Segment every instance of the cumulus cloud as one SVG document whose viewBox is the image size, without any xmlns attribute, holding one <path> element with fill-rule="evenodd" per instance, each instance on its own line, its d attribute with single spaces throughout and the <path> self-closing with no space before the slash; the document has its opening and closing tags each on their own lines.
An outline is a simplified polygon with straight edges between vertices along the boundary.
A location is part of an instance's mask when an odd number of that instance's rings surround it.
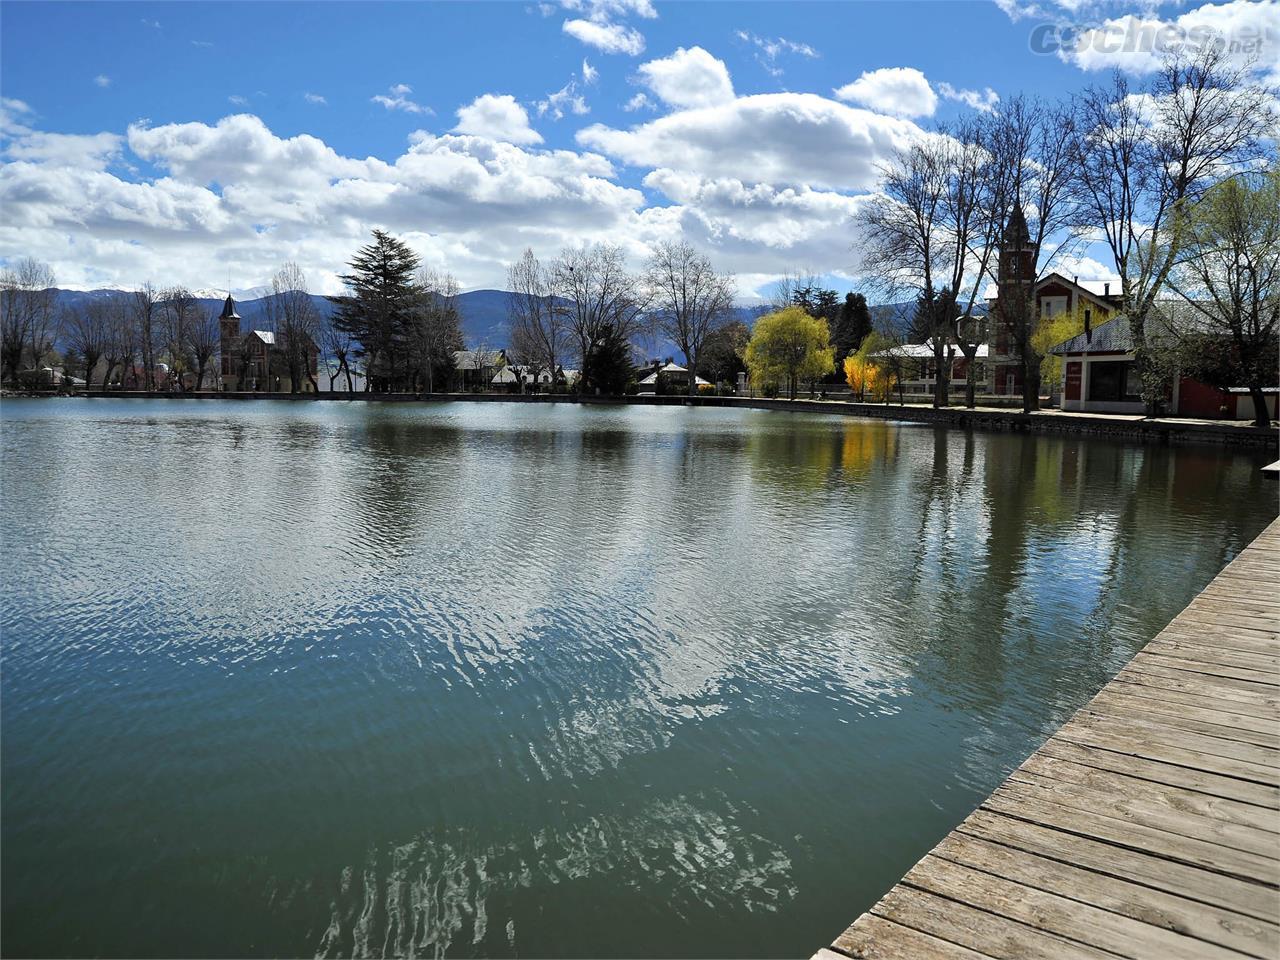
<svg viewBox="0 0 1280 960">
<path fill-rule="evenodd" d="M 975 110 L 988 113 L 994 110 L 1000 99 L 996 91 L 987 86 L 983 91 L 964 89 L 958 89 L 946 82 L 939 82 L 938 91 L 944 98 L 962 103 Z"/>
<path fill-rule="evenodd" d="M 1200 47 L 1210 43 L 1222 44 L 1238 64 L 1250 63 L 1273 82 L 1280 81 L 1280 0 L 1230 0 L 1224 3 L 1207 4 L 1188 11 L 1171 20 L 1165 20 L 1153 15 L 1130 14 L 1106 20 L 1096 27 L 1071 34 L 1062 30 L 1047 37 L 1061 59 L 1088 71 L 1118 69 L 1133 73 L 1145 73 L 1157 70 L 1166 54 Z"/>
<path fill-rule="evenodd" d="M 93 83 L 97 86 L 101 88 L 109 87 L 112 81 L 110 77 L 104 74 L 100 74 L 93 78 Z"/>
<path fill-rule="evenodd" d="M 453 132 L 503 141 L 515 144 L 530 144 L 542 142 L 543 137 L 530 127 L 527 111 L 510 95 L 485 94 L 478 97 L 470 104 L 458 109 L 457 114 L 459 121 Z"/>
<path fill-rule="evenodd" d="M 639 67 L 638 74 L 641 81 L 662 100 L 674 107 L 683 108 L 711 106 L 734 100 L 734 92 L 729 73 L 724 63 L 699 46 L 688 49 L 679 48 L 668 57 L 647 62 Z"/>
<path fill-rule="evenodd" d="M 378 103 L 388 110 L 396 110 L 416 114 L 434 114 L 431 109 L 408 98 L 413 89 L 408 85 L 402 83 L 394 85 L 389 89 L 388 94 L 379 94 L 371 97 L 371 102 Z"/>
<path fill-rule="evenodd" d="M 787 54 L 813 59 L 819 56 L 818 52 L 810 45 L 781 37 L 773 38 L 764 38 L 743 29 L 735 32 L 737 39 L 754 47 L 756 60 L 771 76 L 778 77 L 785 72 L 778 64 L 779 58 Z"/>
<path fill-rule="evenodd" d="M 317 105 L 327 105 L 327 99 L 322 95 L 310 92 L 306 92 L 303 96 L 305 100 L 309 103 Z"/>
<path fill-rule="evenodd" d="M 877 167 L 895 151 L 924 134 L 913 122 L 851 107 L 813 94 L 777 93 L 742 97 L 718 106 L 682 111 L 658 118 L 625 131 L 598 124 L 587 127 L 576 135 L 579 143 L 634 165 L 698 172 L 707 177 L 846 190 L 868 190 L 878 181 Z"/>
<path fill-rule="evenodd" d="M 643 52 L 645 45 L 644 37 L 635 29 L 622 24 L 582 19 L 572 19 L 564 21 L 562 28 L 565 33 L 588 45 L 607 53 L 620 53 L 635 56 Z"/>
<path fill-rule="evenodd" d="M 590 108 L 581 94 L 577 92 L 577 83 L 575 79 L 570 79 L 565 86 L 535 103 L 539 117 L 548 116 L 552 119 L 559 120 L 565 116 L 566 112 L 576 115 L 584 115 L 590 113 Z"/>
<path fill-rule="evenodd" d="M 589 85 L 595 83 L 598 79 L 599 75 L 599 71 L 590 64 L 585 57 L 582 62 L 582 78 L 584 83 Z"/>
<path fill-rule="evenodd" d="M 879 69 L 865 72 L 856 80 L 836 90 L 835 95 L 842 100 L 859 103 L 879 112 L 902 117 L 932 116 L 937 106 L 937 97 L 923 73 L 915 68 L 896 67 Z"/>
</svg>

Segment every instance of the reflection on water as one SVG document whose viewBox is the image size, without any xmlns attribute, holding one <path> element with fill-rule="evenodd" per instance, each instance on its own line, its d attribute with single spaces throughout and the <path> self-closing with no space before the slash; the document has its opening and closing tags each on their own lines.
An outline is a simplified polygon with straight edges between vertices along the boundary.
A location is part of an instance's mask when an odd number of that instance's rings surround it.
<svg viewBox="0 0 1280 960">
<path fill-rule="evenodd" d="M 581 409 L 571 406 L 5 401 L 2 432 L 3 631 L 3 918 L 6 954 L 768 956 L 805 954 L 868 905 L 1151 636 L 1276 513 L 1274 492 L 1255 469 L 1265 455 L 966 432 L 815 416 L 711 409 Z"/>
</svg>

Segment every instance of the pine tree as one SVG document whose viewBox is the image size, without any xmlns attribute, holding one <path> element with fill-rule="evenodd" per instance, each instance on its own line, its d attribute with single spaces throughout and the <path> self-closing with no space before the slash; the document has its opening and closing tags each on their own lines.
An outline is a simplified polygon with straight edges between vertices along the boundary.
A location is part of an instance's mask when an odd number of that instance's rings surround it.
<svg viewBox="0 0 1280 960">
<path fill-rule="evenodd" d="M 835 350 L 837 364 L 844 358 L 856 352 L 873 329 L 871 315 L 864 294 L 849 292 L 846 297 L 832 326 L 832 344 Z"/>
<path fill-rule="evenodd" d="M 337 306 L 333 321 L 335 327 L 354 338 L 359 344 L 357 355 L 365 359 L 366 389 L 405 389 L 413 375 L 405 361 L 408 352 L 403 348 L 413 328 L 414 312 L 419 300 L 414 278 L 420 260 L 405 243 L 381 230 L 374 229 L 372 242 L 359 250 L 349 264 L 352 272 L 340 277 L 350 292 L 347 296 L 333 299 Z"/>
</svg>

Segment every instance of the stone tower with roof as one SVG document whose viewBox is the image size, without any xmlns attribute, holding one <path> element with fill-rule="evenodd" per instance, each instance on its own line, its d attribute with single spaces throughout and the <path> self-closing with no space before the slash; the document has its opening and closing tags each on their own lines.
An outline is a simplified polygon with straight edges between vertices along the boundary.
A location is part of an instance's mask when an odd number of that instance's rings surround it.
<svg viewBox="0 0 1280 960">
<path fill-rule="evenodd" d="M 238 372 L 234 367 L 241 334 L 241 319 L 236 310 L 236 305 L 232 296 L 228 294 L 219 318 L 220 336 L 220 366 L 224 384 L 233 378 L 238 379 Z"/>
</svg>

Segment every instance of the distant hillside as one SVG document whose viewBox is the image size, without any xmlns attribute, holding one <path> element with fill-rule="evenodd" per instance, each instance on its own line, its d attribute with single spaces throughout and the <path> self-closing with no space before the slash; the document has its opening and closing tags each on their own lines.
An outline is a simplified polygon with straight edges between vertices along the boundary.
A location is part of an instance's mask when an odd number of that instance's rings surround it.
<svg viewBox="0 0 1280 960">
<path fill-rule="evenodd" d="M 484 289 L 462 293 L 458 299 L 463 336 L 469 349 L 482 345 L 495 349 L 509 346 L 508 293 L 502 290 Z M 887 330 L 897 329 L 900 325 L 904 334 L 912 306 L 910 302 L 872 307 L 872 316 L 877 326 Z M 108 288 L 89 291 L 57 290 L 59 305 L 75 307 L 117 292 Z M 247 327 L 262 323 L 265 297 L 237 300 L 237 310 Z M 734 306 L 735 318 L 753 327 L 757 318 L 771 309 L 766 305 Z M 212 295 L 214 291 L 200 291 L 199 303 L 206 309 L 220 312 L 224 297 Z M 678 357 L 681 353 L 670 343 L 649 344 L 655 356 Z M 312 299 L 323 318 L 331 316 L 335 306 L 325 297 L 312 294 Z"/>
</svg>

